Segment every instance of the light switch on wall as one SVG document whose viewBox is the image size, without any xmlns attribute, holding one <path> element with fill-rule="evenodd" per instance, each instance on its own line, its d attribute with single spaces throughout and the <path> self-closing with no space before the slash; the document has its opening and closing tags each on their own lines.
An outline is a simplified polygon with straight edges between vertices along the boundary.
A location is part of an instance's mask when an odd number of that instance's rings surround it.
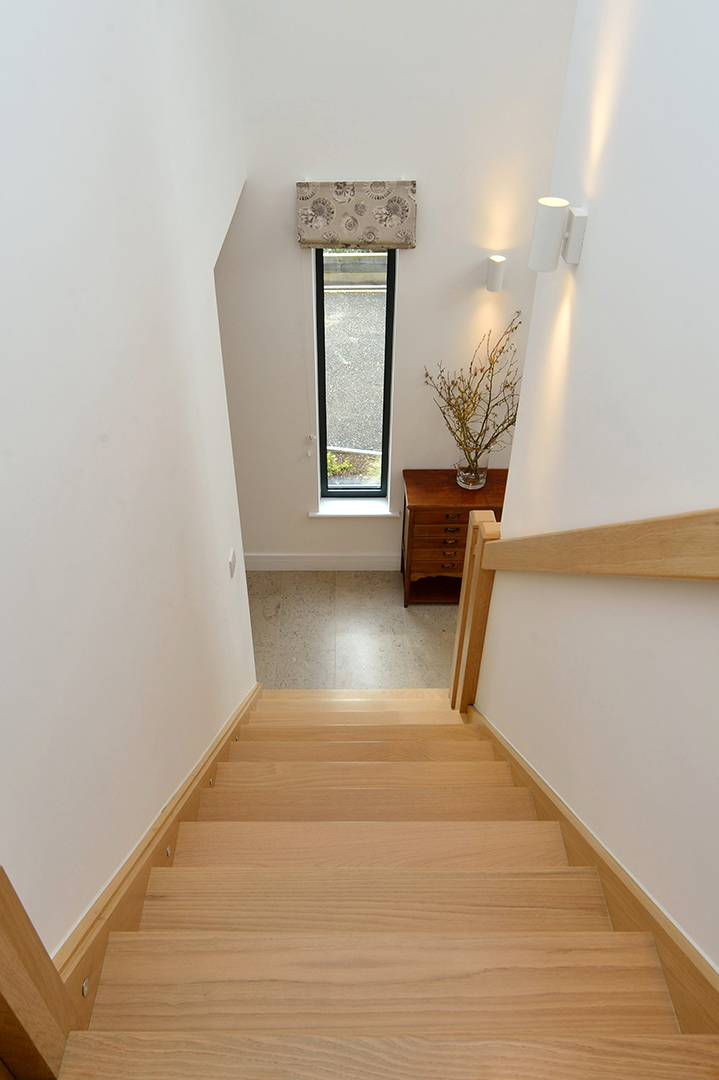
<svg viewBox="0 0 719 1080">
<path fill-rule="evenodd" d="M 230 577 L 233 578 L 235 573 L 236 565 L 236 555 L 234 547 L 230 550 L 229 561 L 229 565 Z"/>
</svg>

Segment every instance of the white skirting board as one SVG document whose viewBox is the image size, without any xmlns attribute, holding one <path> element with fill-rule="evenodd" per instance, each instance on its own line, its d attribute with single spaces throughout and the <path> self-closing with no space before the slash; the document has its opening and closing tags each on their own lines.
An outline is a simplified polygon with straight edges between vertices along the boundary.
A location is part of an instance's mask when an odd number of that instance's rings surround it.
<svg viewBox="0 0 719 1080">
<path fill-rule="evenodd" d="M 246 571 L 276 571 L 280 570 L 295 571 L 301 570 L 310 571 L 369 571 L 373 570 L 390 571 L 400 571 L 400 553 L 394 554 L 244 554 Z"/>
</svg>

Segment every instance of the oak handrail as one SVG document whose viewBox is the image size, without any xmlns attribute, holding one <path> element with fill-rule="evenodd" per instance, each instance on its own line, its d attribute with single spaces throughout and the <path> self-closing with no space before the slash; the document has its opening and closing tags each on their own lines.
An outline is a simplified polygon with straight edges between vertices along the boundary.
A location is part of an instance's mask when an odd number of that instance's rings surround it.
<svg viewBox="0 0 719 1080">
<path fill-rule="evenodd" d="M 80 1027 L 72 1000 L 52 960 L 46 951 L 31 921 L 5 873 L 0 866 L 0 1060 L 12 1075 L 29 1080 L 51 1080 L 58 1075 L 69 1032 Z"/>
<path fill-rule="evenodd" d="M 483 548 L 482 568 L 494 570 L 687 579 L 719 580 L 719 508 L 559 532 L 500 539 Z"/>
<path fill-rule="evenodd" d="M 501 539 L 500 528 L 491 512 L 472 512 L 470 516 L 450 687 L 451 707 L 465 712 L 474 697 L 482 656 L 495 571 L 531 572 L 706 580 L 719 580 L 719 508 L 558 532 Z"/>
</svg>

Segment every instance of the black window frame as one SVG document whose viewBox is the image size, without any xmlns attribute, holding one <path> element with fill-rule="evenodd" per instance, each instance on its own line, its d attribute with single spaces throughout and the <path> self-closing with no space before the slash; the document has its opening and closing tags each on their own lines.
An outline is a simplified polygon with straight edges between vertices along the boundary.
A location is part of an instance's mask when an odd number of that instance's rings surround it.
<svg viewBox="0 0 719 1080">
<path fill-rule="evenodd" d="M 387 498 L 388 488 L 389 452 L 391 419 L 395 296 L 396 288 L 396 249 L 383 249 L 387 256 L 383 404 L 381 477 L 379 487 L 329 487 L 327 471 L 327 428 L 324 283 L 324 248 L 315 248 L 315 294 L 318 401 L 318 443 L 320 474 L 320 493 L 322 498 Z"/>
</svg>

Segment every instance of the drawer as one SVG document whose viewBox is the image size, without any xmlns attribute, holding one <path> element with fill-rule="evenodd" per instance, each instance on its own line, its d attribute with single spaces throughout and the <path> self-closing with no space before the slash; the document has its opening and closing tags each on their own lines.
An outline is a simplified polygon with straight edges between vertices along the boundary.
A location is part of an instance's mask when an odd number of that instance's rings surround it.
<svg viewBox="0 0 719 1080">
<path fill-rule="evenodd" d="M 449 508 L 446 510 L 426 510 L 416 511 L 414 515 L 414 522 L 417 524 L 434 524 L 454 522 L 455 523 L 468 523 L 470 510 L 467 508 Z"/>
<path fill-rule="evenodd" d="M 443 546 L 430 548 L 422 546 L 413 548 L 413 562 L 420 561 L 459 561 L 463 561 L 465 552 L 464 547 L 452 548 L 446 548 Z"/>
<path fill-rule="evenodd" d="M 467 534 L 467 524 L 416 524 L 413 528 L 413 536 L 416 543 L 420 537 L 435 537 L 435 538 L 448 536 L 463 540 Z"/>
<path fill-rule="evenodd" d="M 462 553 L 464 552 L 466 544 L 466 538 L 461 536 L 452 535 L 426 536 L 416 535 L 414 539 L 414 548 L 415 552 L 418 548 L 439 549 L 453 549 Z"/>
<path fill-rule="evenodd" d="M 464 562 L 464 552 L 452 552 L 448 555 L 444 553 L 442 549 L 430 550 L 415 549 L 412 560 L 412 568 L 423 568 L 428 566 L 435 567 L 438 572 L 443 571 L 457 570 L 462 571 Z"/>
<path fill-rule="evenodd" d="M 426 575 L 439 576 L 449 575 L 461 577 L 463 572 L 463 560 L 449 561 L 451 560 L 426 562 L 414 558 L 411 565 L 411 573 L 421 573 Z"/>
</svg>

